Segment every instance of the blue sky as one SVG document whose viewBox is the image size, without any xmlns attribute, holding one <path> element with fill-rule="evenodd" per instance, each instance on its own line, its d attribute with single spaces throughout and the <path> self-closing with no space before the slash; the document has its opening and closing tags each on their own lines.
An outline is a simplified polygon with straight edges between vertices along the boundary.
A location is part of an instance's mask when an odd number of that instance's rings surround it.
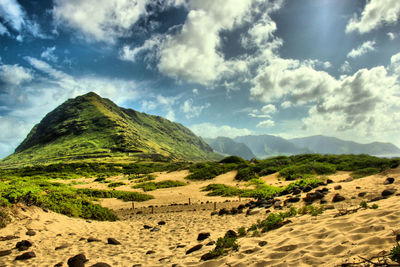
<svg viewBox="0 0 400 267">
<path fill-rule="evenodd" d="M 223 0 L 28 0 L 0 0 L 0 158 L 10 154 L 42 117 L 67 99 L 92 91 L 110 99 L 122 106 L 151 114 L 160 115 L 189 127 L 197 134 L 206 137 L 226 136 L 231 137 L 250 134 L 272 134 L 287 138 L 322 134 L 360 142 L 383 141 L 400 145 L 400 24 L 400 0 Z"/>
</svg>

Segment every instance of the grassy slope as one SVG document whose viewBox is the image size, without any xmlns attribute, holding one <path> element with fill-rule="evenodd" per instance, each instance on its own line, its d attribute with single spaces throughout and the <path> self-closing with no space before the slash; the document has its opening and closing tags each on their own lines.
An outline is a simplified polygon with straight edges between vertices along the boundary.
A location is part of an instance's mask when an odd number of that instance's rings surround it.
<svg viewBox="0 0 400 267">
<path fill-rule="evenodd" d="M 153 155 L 163 159 L 198 160 L 216 159 L 220 156 L 213 153 L 211 148 L 200 138 L 196 136 L 189 130 L 180 124 L 174 123 L 160 117 L 120 108 L 109 100 L 104 99 L 93 93 L 69 100 L 50 113 L 37 125 L 31 131 L 27 137 L 16 150 L 14 154 L 4 159 L 3 163 L 11 164 L 16 162 L 45 163 L 69 159 L 80 159 L 86 157 L 119 157 L 124 160 L 129 155 L 131 159 Z M 154 156 L 149 158 L 154 159 Z"/>
</svg>

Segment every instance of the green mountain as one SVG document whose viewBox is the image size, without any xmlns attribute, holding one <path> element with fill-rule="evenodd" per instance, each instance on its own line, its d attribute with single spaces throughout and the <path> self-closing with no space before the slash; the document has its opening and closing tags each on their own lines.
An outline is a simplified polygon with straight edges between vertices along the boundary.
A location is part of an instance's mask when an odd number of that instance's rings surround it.
<svg viewBox="0 0 400 267">
<path fill-rule="evenodd" d="M 218 137 L 216 138 L 205 138 L 205 141 L 217 152 L 226 155 L 234 155 L 249 160 L 253 158 L 255 158 L 255 156 L 252 152 L 245 144 L 237 142 L 229 138 L 225 137 Z"/>
<path fill-rule="evenodd" d="M 188 128 L 158 116 L 150 115 L 133 110 L 119 107 L 110 100 L 103 98 L 92 92 L 85 95 L 70 99 L 45 116 L 40 123 L 34 127 L 23 142 L 16 148 L 15 153 L 3 159 L 3 163 L 27 162 L 32 163 L 43 163 L 64 160 L 71 160 L 93 158 L 117 158 L 137 160 L 142 159 L 153 161 L 186 160 L 192 161 L 218 159 L 219 155 L 215 154 L 210 146 L 200 138 L 193 134 Z"/>
<path fill-rule="evenodd" d="M 271 135 L 250 135 L 246 136 L 240 136 L 235 138 L 234 141 L 244 143 L 248 147 L 249 147 L 254 154 L 259 158 L 264 158 L 272 156 L 285 155 L 290 155 L 308 153 L 312 152 L 306 148 L 300 148 L 294 144 L 283 138 Z"/>
<path fill-rule="evenodd" d="M 400 149 L 394 145 L 390 143 L 375 142 L 367 144 L 362 144 L 351 141 L 345 141 L 337 138 L 325 136 L 321 135 L 292 139 L 288 141 L 290 141 L 299 147 L 308 148 L 316 153 L 325 154 L 359 154 L 382 155 L 400 155 Z"/>
</svg>

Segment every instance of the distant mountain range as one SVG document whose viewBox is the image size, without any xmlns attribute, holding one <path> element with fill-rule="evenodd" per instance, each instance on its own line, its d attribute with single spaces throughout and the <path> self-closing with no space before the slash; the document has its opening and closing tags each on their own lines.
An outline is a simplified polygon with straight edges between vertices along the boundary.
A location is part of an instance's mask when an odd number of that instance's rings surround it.
<svg viewBox="0 0 400 267">
<path fill-rule="evenodd" d="M 159 116 L 155 116 L 119 107 L 111 101 L 91 92 L 85 95 L 68 100 L 44 117 L 39 124 L 35 125 L 24 141 L 16 148 L 15 153 L 3 159 L 0 163 L 46 163 L 63 160 L 87 159 L 91 158 L 100 159 L 106 159 L 118 157 L 122 159 L 155 161 L 186 160 L 194 161 L 218 159 L 222 157 L 214 152 L 212 148 L 201 138 L 192 133 L 189 129 L 178 123 L 172 122 Z"/>
<path fill-rule="evenodd" d="M 287 139 L 270 135 L 250 135 L 246 136 L 242 136 L 232 139 L 224 137 L 224 138 L 219 137 L 214 139 L 205 139 L 215 151 L 220 153 L 239 156 L 246 159 L 252 157 L 248 150 L 258 158 L 263 158 L 280 155 L 292 155 L 308 153 L 331 154 L 353 154 L 388 155 L 400 155 L 400 149 L 394 145 L 390 143 L 375 142 L 367 144 L 362 144 L 355 142 L 342 140 L 337 138 L 324 136 L 320 135 L 301 138 Z M 245 151 L 244 154 L 240 152 Z"/>
</svg>

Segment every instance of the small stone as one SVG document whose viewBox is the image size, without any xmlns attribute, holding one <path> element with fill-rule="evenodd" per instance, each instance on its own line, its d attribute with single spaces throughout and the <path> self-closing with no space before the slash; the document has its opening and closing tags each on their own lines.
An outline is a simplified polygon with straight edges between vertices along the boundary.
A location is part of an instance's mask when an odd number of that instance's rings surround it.
<svg viewBox="0 0 400 267">
<path fill-rule="evenodd" d="M 151 229 L 152 227 L 148 225 L 144 225 L 143 228 L 146 229 Z"/>
<path fill-rule="evenodd" d="M 100 263 L 97 263 L 93 265 L 90 266 L 92 267 L 110 267 L 112 266 L 108 264 L 103 262 L 98 262 Z"/>
<path fill-rule="evenodd" d="M 345 197 L 344 197 L 339 194 L 335 194 L 332 200 L 332 202 L 335 202 L 333 203 L 343 201 L 345 200 Z"/>
<path fill-rule="evenodd" d="M 386 197 L 394 194 L 394 193 L 398 190 L 393 188 L 391 189 L 387 189 L 383 190 L 381 194 L 383 196 L 381 197 Z"/>
<path fill-rule="evenodd" d="M 291 203 L 295 203 L 300 201 L 300 198 L 298 197 L 292 197 L 287 200 L 287 201 Z"/>
<path fill-rule="evenodd" d="M 218 256 L 215 254 L 213 254 L 209 252 L 210 253 L 207 253 L 201 256 L 201 260 L 204 261 L 206 261 L 217 258 Z"/>
<path fill-rule="evenodd" d="M 89 237 L 87 240 L 89 243 L 94 242 L 101 242 L 101 240 L 93 237 Z"/>
<path fill-rule="evenodd" d="M 36 257 L 35 253 L 33 252 L 26 252 L 16 257 L 15 260 L 25 260 L 30 259 Z"/>
<path fill-rule="evenodd" d="M 246 215 L 254 215 L 260 213 L 262 209 L 260 208 L 253 208 L 255 209 L 251 209 L 247 210 Z"/>
<path fill-rule="evenodd" d="M 162 226 L 160 225 L 165 225 L 167 223 L 164 221 L 160 221 L 159 220 L 158 225 Z"/>
<path fill-rule="evenodd" d="M 348 177 L 348 178 L 343 181 L 345 182 L 350 182 L 354 180 L 352 177 Z"/>
<path fill-rule="evenodd" d="M 262 247 L 268 244 L 268 242 L 266 241 L 261 241 L 257 244 L 261 247 Z"/>
<path fill-rule="evenodd" d="M 326 182 L 328 184 L 330 184 L 334 182 L 333 180 L 329 179 L 327 179 Z"/>
<path fill-rule="evenodd" d="M 0 257 L 8 255 L 12 253 L 12 250 L 4 250 L 0 251 Z"/>
<path fill-rule="evenodd" d="M 225 237 L 230 238 L 236 238 L 238 237 L 237 233 L 233 230 L 229 230 L 225 233 Z"/>
<path fill-rule="evenodd" d="M 60 262 L 56 264 L 55 263 L 54 267 L 62 267 L 63 266 L 63 262 Z"/>
<path fill-rule="evenodd" d="M 142 267 L 142 264 L 135 264 L 133 265 L 131 266 L 133 267 Z"/>
<path fill-rule="evenodd" d="M 4 236 L 0 237 L 0 241 L 6 241 L 20 238 L 17 236 L 7 235 L 9 236 Z"/>
<path fill-rule="evenodd" d="M 160 228 L 156 227 L 153 228 L 149 231 L 152 232 L 160 231 Z"/>
<path fill-rule="evenodd" d="M 297 188 L 293 190 L 292 194 L 295 195 L 301 194 L 302 191 L 298 188 Z"/>
<path fill-rule="evenodd" d="M 207 243 L 206 246 L 212 246 L 216 244 L 216 242 L 215 241 L 211 241 Z"/>
<path fill-rule="evenodd" d="M 360 192 L 358 195 L 358 197 L 363 197 L 367 195 L 367 192 Z"/>
<path fill-rule="evenodd" d="M 313 188 L 309 185 L 308 185 L 303 188 L 303 192 L 306 192 L 304 193 L 311 191 Z"/>
<path fill-rule="evenodd" d="M 199 233 L 197 239 L 197 241 L 202 241 L 208 238 L 209 236 L 210 238 L 210 233 L 206 232 L 208 233 Z"/>
<path fill-rule="evenodd" d="M 36 234 L 36 232 L 34 230 L 30 229 L 26 232 L 26 235 L 31 236 L 37 235 Z"/>
<path fill-rule="evenodd" d="M 392 177 L 388 177 L 384 182 L 383 184 L 386 185 L 391 184 L 396 180 Z"/>
<path fill-rule="evenodd" d="M 335 209 L 334 205 L 327 205 L 323 208 L 326 210 L 328 210 Z"/>
<path fill-rule="evenodd" d="M 57 250 L 68 248 L 70 246 L 67 244 L 63 244 L 59 246 L 54 249 Z"/>
<path fill-rule="evenodd" d="M 34 244 L 30 241 L 26 240 L 21 240 L 23 241 L 17 242 L 16 247 L 19 251 L 23 251 L 26 250 Z"/>
<path fill-rule="evenodd" d="M 108 244 L 115 245 L 120 245 L 121 243 L 114 238 L 108 238 L 107 240 Z"/>
<path fill-rule="evenodd" d="M 68 259 L 67 263 L 69 267 L 84 267 L 86 262 L 88 261 L 88 260 L 84 254 L 78 254 Z"/>
<path fill-rule="evenodd" d="M 340 185 L 336 185 L 335 187 L 334 185 L 334 190 L 338 190 L 342 189 L 342 186 Z"/>
<path fill-rule="evenodd" d="M 186 251 L 185 255 L 186 254 L 187 255 L 191 253 L 201 249 L 203 246 L 202 244 L 199 244 L 195 246 Z"/>
<path fill-rule="evenodd" d="M 373 202 L 378 201 L 383 199 L 383 197 L 379 196 L 374 198 L 373 197 L 370 201 L 369 199 L 369 202 Z"/>
<path fill-rule="evenodd" d="M 361 189 L 361 187 L 360 186 L 356 186 L 356 189 Z"/>
<path fill-rule="evenodd" d="M 155 251 L 151 250 L 150 250 L 146 252 L 146 255 L 155 254 Z"/>
</svg>

